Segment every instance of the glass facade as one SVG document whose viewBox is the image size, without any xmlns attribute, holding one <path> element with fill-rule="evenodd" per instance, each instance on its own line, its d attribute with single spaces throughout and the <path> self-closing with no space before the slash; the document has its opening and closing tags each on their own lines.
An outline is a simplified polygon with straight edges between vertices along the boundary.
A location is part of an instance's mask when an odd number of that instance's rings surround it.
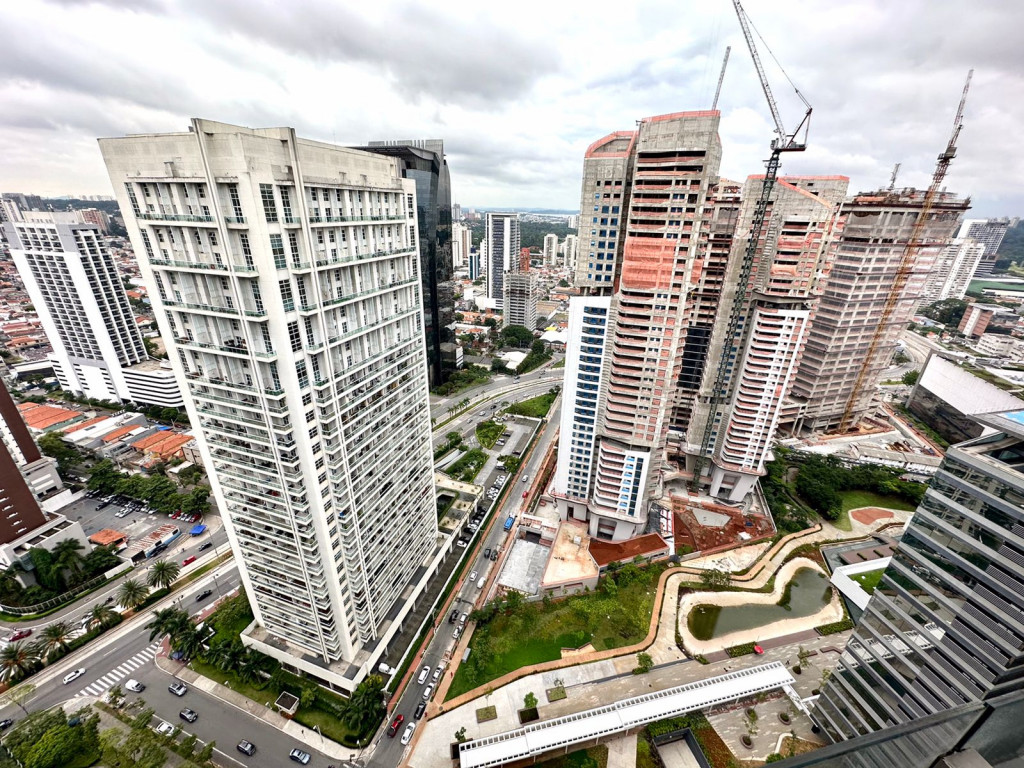
<svg viewBox="0 0 1024 768">
<path fill-rule="evenodd" d="M 446 367 L 454 367 L 454 357 L 445 358 L 442 354 L 442 345 L 454 343 L 454 333 L 448 329 L 454 320 L 455 289 L 451 239 L 452 233 L 451 183 L 442 140 L 411 140 L 407 141 L 370 142 L 369 146 L 358 149 L 399 158 L 402 162 L 404 177 L 415 181 L 423 298 L 425 339 L 430 385 L 434 387 L 442 383 L 450 372 Z"/>
<path fill-rule="evenodd" d="M 814 720 L 834 742 L 851 739 L 944 712 L 950 712 L 1020 688 L 1024 658 L 1024 430 L 1003 419 L 1004 431 L 952 446 L 905 533 L 895 554 L 814 709 Z"/>
</svg>

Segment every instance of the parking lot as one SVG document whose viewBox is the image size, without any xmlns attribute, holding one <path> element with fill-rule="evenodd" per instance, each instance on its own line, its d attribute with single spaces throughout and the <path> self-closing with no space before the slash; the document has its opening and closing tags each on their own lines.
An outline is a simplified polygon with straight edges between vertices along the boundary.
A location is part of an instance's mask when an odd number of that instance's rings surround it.
<svg viewBox="0 0 1024 768">
<path fill-rule="evenodd" d="M 87 537 L 103 529 L 113 529 L 127 534 L 130 540 L 138 540 L 161 525 L 169 522 L 178 523 L 178 521 L 170 520 L 166 514 L 155 512 L 148 514 L 138 507 L 142 504 L 122 497 L 106 503 L 102 498 L 82 498 L 60 511 L 71 520 L 76 520 L 80 522 Z M 180 522 L 181 532 L 185 534 L 192 524 L 187 522 Z"/>
</svg>

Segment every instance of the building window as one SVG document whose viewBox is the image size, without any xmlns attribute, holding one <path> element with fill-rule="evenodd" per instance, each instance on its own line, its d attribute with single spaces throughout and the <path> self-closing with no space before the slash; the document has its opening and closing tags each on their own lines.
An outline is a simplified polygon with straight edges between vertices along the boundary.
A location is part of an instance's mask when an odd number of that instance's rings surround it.
<svg viewBox="0 0 1024 768">
<path fill-rule="evenodd" d="M 290 344 L 293 351 L 300 351 L 302 346 L 302 342 L 297 320 L 288 323 L 288 331 Z"/>
<path fill-rule="evenodd" d="M 287 264 L 282 237 L 280 234 L 272 234 L 270 237 L 270 243 L 276 269 L 287 269 Z"/>
</svg>

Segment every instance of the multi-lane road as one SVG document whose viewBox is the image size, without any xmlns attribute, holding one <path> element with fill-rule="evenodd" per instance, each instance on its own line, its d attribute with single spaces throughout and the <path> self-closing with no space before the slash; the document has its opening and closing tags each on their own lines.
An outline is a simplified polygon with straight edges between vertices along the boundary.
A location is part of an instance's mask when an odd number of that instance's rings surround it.
<svg viewBox="0 0 1024 768">
<path fill-rule="evenodd" d="M 477 571 L 477 579 L 490 575 L 491 570 L 502 566 L 502 561 L 492 562 L 483 557 L 485 549 L 506 548 L 509 536 L 503 529 L 503 522 L 511 514 L 519 515 L 523 502 L 522 491 L 532 487 L 537 480 L 540 464 L 557 431 L 561 404 L 560 397 L 548 415 L 548 420 L 530 457 L 517 477 L 529 477 L 528 483 L 510 479 L 515 485 L 506 496 L 505 500 L 487 519 L 488 527 L 483 535 L 473 540 L 467 577 L 459 589 L 452 605 L 461 613 L 473 611 L 482 596 L 476 582 L 468 579 L 468 572 Z M 390 718 L 400 714 L 405 717 L 405 723 L 397 735 L 391 738 L 385 735 L 365 754 L 369 765 L 394 766 L 401 764 L 407 748 L 399 742 L 406 723 L 417 722 L 414 716 L 418 704 L 423 701 L 426 687 L 432 683 L 433 670 L 441 663 L 447 665 L 443 675 L 452 674 L 455 664 L 448 664 L 448 658 L 457 642 L 453 635 L 455 625 L 444 620 L 430 640 L 410 682 L 397 703 L 389 704 Z M 419 672 L 426 665 L 432 671 L 423 685 L 417 683 Z M 474 410 L 472 418 L 479 421 Z"/>
</svg>

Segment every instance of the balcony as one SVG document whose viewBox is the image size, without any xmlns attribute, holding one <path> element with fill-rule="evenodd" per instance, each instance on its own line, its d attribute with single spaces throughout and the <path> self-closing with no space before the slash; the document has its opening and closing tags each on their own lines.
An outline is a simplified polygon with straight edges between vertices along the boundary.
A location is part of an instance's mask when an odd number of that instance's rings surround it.
<svg viewBox="0 0 1024 768">
<path fill-rule="evenodd" d="M 168 307 L 186 309 L 214 314 L 220 314 L 234 316 L 238 316 L 240 311 L 236 308 L 230 307 L 165 300 L 163 303 Z"/>
<path fill-rule="evenodd" d="M 184 222 L 189 223 L 210 223 L 214 222 L 214 217 L 209 216 L 182 214 L 148 213 L 138 214 L 137 218 L 141 220 L 156 221 Z"/>
<path fill-rule="evenodd" d="M 245 225 L 246 221 L 245 217 L 225 217 L 225 223 L 232 225 Z"/>
<path fill-rule="evenodd" d="M 222 264 L 206 262 L 195 262 L 184 260 L 177 260 L 153 258 L 149 260 L 153 266 L 171 267 L 184 269 L 216 271 L 221 272 L 226 272 L 228 268 L 226 264 Z"/>
</svg>

